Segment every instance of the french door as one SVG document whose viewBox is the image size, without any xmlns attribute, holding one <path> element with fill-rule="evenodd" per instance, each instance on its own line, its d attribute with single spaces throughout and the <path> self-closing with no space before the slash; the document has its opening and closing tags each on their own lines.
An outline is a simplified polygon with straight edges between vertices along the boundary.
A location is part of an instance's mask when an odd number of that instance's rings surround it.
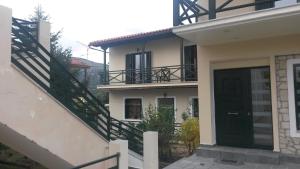
<svg viewBox="0 0 300 169">
<path fill-rule="evenodd" d="M 270 80 L 270 72 L 268 67 L 260 67 L 258 68 L 230 69 L 231 70 L 218 70 L 214 71 L 214 82 L 215 104 L 216 124 L 217 144 L 221 145 L 243 147 L 248 147 L 273 148 L 272 120 Z"/>
</svg>

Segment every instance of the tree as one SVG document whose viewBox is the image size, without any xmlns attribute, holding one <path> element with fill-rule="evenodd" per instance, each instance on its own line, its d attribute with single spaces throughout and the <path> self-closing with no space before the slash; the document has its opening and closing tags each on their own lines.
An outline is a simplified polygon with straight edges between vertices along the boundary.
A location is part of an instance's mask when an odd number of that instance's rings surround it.
<svg viewBox="0 0 300 169">
<path fill-rule="evenodd" d="M 62 35 L 62 31 L 61 30 L 57 32 L 51 32 L 50 45 L 50 53 L 62 64 L 69 70 L 69 66 L 72 55 L 72 50 L 69 48 L 65 49 L 61 44 L 60 46 L 59 40 L 60 40 Z M 38 22 L 43 21 L 50 22 L 50 16 L 43 10 L 41 5 L 37 5 L 39 6 L 35 7 L 33 14 L 29 16 L 29 20 L 33 22 Z"/>
<path fill-rule="evenodd" d="M 62 32 L 61 30 L 57 32 L 51 32 L 50 35 L 50 52 L 53 58 L 50 59 L 50 90 L 51 94 L 59 98 L 62 103 L 69 105 L 72 101 L 72 97 L 74 97 L 71 91 L 72 84 L 71 79 L 68 73 L 71 69 L 69 67 L 72 55 L 72 50 L 69 48 L 65 49 L 59 42 L 60 38 L 61 39 Z M 44 11 L 40 5 L 38 5 L 34 10 L 33 14 L 29 16 L 29 20 L 33 22 L 38 22 L 43 21 L 50 22 L 50 16 Z M 55 60 L 56 60 L 61 64 L 62 64 L 64 68 L 63 68 L 58 64 L 57 64 Z M 63 70 L 65 67 L 67 71 Z"/>
<path fill-rule="evenodd" d="M 173 140 L 175 136 L 175 121 L 173 111 L 168 110 L 164 108 L 164 109 L 155 110 L 157 109 L 151 105 L 149 105 L 146 110 L 146 116 L 141 123 L 136 126 L 140 128 L 145 131 L 157 131 L 158 133 L 159 156 L 161 160 L 166 161 L 170 160 L 172 156 L 171 147 L 171 140 Z"/>
</svg>

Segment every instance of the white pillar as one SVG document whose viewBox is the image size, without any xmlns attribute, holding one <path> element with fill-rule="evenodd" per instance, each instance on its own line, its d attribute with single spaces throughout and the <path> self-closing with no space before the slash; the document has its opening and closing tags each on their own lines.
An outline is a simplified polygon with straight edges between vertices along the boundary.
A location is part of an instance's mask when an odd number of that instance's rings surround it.
<svg viewBox="0 0 300 169">
<path fill-rule="evenodd" d="M 143 144 L 144 155 L 143 160 L 144 158 L 144 169 L 157 169 L 159 168 L 159 164 L 158 147 L 158 132 L 147 131 L 149 132 L 143 132 L 143 140 L 144 146 Z"/>
<path fill-rule="evenodd" d="M 109 155 L 113 155 L 119 152 L 120 154 L 119 165 L 119 169 L 128 169 L 128 141 L 126 140 L 114 140 L 116 141 L 111 141 L 109 144 Z"/>
<path fill-rule="evenodd" d="M 0 62 L 1 68 L 3 71 L 10 66 L 11 54 L 11 38 L 12 20 L 12 11 L 11 9 L 0 5 Z"/>
<path fill-rule="evenodd" d="M 41 21 L 40 20 L 38 27 L 39 31 L 38 29 L 38 39 L 39 43 L 45 47 L 49 52 L 50 50 L 50 37 L 51 39 L 50 32 L 50 24 L 49 22 Z"/>
</svg>

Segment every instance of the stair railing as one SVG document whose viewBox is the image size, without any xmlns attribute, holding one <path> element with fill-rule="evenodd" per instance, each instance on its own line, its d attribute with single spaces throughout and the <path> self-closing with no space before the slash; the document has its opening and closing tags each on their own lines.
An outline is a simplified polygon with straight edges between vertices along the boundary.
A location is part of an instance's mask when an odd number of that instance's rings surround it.
<svg viewBox="0 0 300 169">
<path fill-rule="evenodd" d="M 115 133 L 111 134 L 111 133 L 115 128 L 115 124 L 121 122 L 118 120 L 111 118 L 110 111 L 105 108 L 104 104 L 100 101 L 80 82 L 73 76 L 63 64 L 38 42 L 37 37 L 30 30 L 34 28 L 38 29 L 38 23 L 32 22 L 27 22 L 14 18 L 12 20 L 12 53 L 11 62 L 31 79 L 46 91 L 87 124 L 108 141 L 116 139 L 127 139 L 131 149 L 132 145 L 139 145 L 140 150 L 136 149 L 136 152 L 142 155 L 143 139 L 143 133 L 138 129 L 133 126 L 124 125 L 122 124 L 119 130 L 123 132 L 119 135 Z M 133 139 L 130 139 L 134 133 Z"/>
</svg>

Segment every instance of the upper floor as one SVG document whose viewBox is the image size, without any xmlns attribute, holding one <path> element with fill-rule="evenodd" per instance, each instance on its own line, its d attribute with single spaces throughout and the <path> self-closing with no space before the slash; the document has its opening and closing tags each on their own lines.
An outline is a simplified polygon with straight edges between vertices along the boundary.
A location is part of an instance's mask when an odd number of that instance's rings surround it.
<svg viewBox="0 0 300 169">
<path fill-rule="evenodd" d="M 102 80 L 98 88 L 111 90 L 116 89 L 118 90 L 123 89 L 144 88 L 175 87 L 195 87 L 197 84 L 197 48 L 195 44 L 186 41 L 172 33 L 171 28 L 162 30 L 138 34 L 104 40 L 92 42 L 89 46 L 99 46 L 103 49 L 109 48 L 109 70 L 103 71 L 101 72 Z"/>
<path fill-rule="evenodd" d="M 300 33 L 299 25 L 300 13 L 300 0 L 174 0 L 174 25 L 173 32 L 178 36 L 195 43 L 199 46 L 207 46 L 254 40 L 298 34 Z"/>
<path fill-rule="evenodd" d="M 241 14 L 252 13 L 258 11 L 269 9 L 273 9 L 290 6 L 295 5 L 300 2 L 300 0 L 173 0 L 173 26 L 184 25 L 199 22 L 203 22 L 208 20 L 224 18 L 225 17 L 243 15 Z"/>
</svg>

